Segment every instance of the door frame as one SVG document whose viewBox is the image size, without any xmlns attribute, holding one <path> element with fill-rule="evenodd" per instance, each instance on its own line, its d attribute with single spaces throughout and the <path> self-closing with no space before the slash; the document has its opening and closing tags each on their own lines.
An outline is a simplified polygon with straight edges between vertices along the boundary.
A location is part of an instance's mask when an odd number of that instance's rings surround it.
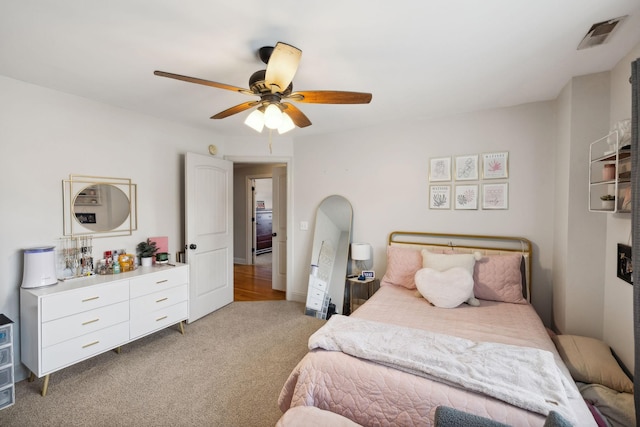
<svg viewBox="0 0 640 427">
<path fill-rule="evenodd" d="M 223 158 L 234 163 L 253 163 L 257 164 L 274 163 L 281 163 L 286 165 L 287 171 L 287 188 L 286 192 L 287 204 L 286 213 L 287 217 L 287 241 L 286 248 L 287 252 L 286 259 L 287 263 L 286 291 L 286 299 L 289 300 L 293 289 L 293 261 L 292 259 L 294 246 L 293 229 L 294 231 L 293 212 L 293 157 L 255 156 L 228 155 Z"/>
<path fill-rule="evenodd" d="M 251 251 L 256 245 L 255 227 L 256 223 L 251 219 L 255 217 L 256 210 L 254 205 L 252 205 L 253 201 L 252 181 L 259 179 L 272 179 L 272 174 L 259 174 L 255 175 L 251 175 L 247 176 L 246 188 L 247 196 L 247 203 L 246 246 L 247 244 L 245 256 L 247 260 L 251 260 L 251 264 L 255 264 L 255 251 Z"/>
</svg>

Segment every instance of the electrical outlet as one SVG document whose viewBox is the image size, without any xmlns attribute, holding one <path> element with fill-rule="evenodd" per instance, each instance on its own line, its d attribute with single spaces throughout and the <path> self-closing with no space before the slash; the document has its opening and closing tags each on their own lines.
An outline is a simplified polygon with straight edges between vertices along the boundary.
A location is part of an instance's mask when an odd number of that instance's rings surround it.
<svg viewBox="0 0 640 427">
<path fill-rule="evenodd" d="M 300 224 L 300 230 L 308 230 L 309 225 L 307 221 L 301 221 Z"/>
</svg>

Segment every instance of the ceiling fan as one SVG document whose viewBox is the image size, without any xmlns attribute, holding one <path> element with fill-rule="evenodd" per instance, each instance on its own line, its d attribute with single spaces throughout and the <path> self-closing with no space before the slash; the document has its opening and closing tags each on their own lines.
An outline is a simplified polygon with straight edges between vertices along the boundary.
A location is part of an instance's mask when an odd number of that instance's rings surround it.
<svg viewBox="0 0 640 427">
<path fill-rule="evenodd" d="M 287 101 L 306 103 L 335 104 L 365 104 L 371 102 L 372 94 L 359 92 L 337 91 L 301 91 L 293 92 L 292 80 L 298 68 L 302 52 L 300 49 L 279 41 L 274 47 L 263 47 L 259 49 L 260 58 L 267 65 L 266 70 L 260 70 L 253 73 L 249 80 L 250 90 L 234 86 L 202 79 L 175 74 L 162 71 L 154 71 L 155 75 L 237 92 L 248 95 L 259 96 L 260 100 L 248 101 L 232 107 L 214 115 L 211 119 L 222 119 L 252 108 L 257 107 L 245 120 L 246 124 L 260 133 L 265 125 L 270 129 L 278 129 L 279 133 L 287 132 L 296 126 L 302 128 L 312 124 L 305 114 L 293 104 Z"/>
</svg>

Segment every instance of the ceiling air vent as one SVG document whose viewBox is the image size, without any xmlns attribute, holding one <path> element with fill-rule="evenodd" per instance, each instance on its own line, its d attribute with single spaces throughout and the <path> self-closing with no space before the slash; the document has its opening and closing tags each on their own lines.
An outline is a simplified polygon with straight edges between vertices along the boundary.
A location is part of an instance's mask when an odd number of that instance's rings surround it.
<svg viewBox="0 0 640 427">
<path fill-rule="evenodd" d="M 593 24 L 585 36 L 577 47 L 578 50 L 600 45 L 606 42 L 612 34 L 614 30 L 627 16 L 627 15 L 620 17 L 594 24 Z"/>
</svg>

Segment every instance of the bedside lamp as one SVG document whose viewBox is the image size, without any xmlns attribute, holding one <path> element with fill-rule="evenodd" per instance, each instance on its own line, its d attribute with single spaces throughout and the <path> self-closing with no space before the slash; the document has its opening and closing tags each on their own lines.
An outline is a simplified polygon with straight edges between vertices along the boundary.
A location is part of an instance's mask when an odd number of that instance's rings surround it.
<svg viewBox="0 0 640 427">
<path fill-rule="evenodd" d="M 354 260 L 359 274 L 361 275 L 363 270 L 367 268 L 366 262 L 371 258 L 371 246 L 366 243 L 351 243 L 351 259 Z"/>
</svg>

